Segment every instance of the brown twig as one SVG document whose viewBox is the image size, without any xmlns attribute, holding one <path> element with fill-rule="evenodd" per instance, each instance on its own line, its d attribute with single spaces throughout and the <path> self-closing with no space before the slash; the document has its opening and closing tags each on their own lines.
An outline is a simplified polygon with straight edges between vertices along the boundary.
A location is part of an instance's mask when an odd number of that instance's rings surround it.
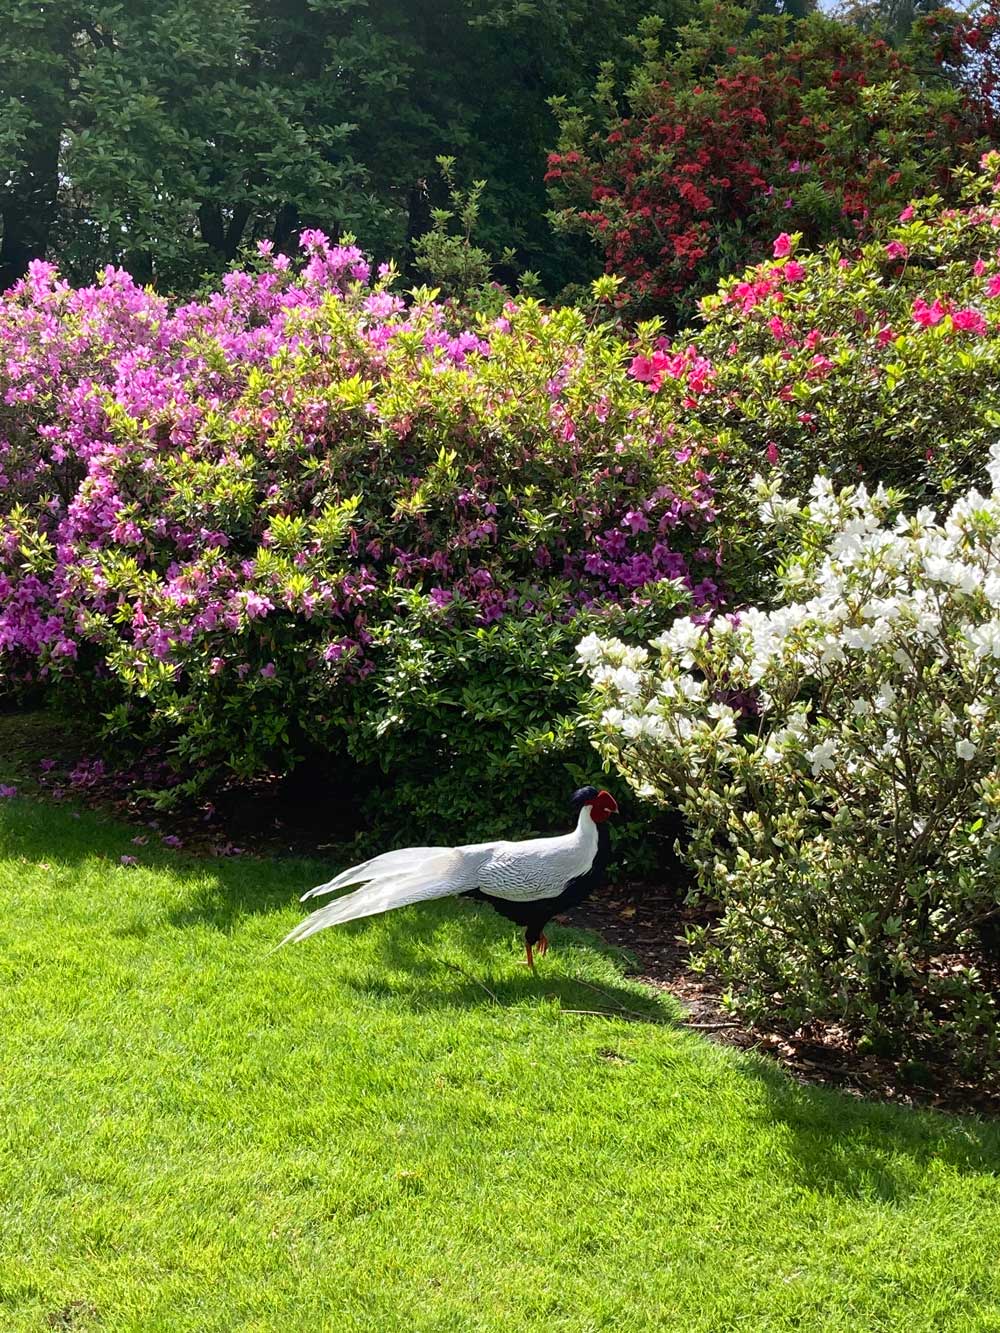
<svg viewBox="0 0 1000 1333">
<path fill-rule="evenodd" d="M 617 1012 L 645 1021 L 660 1023 L 664 1021 L 660 1018 L 639 1012 L 625 1006 L 618 1001 L 614 995 L 601 988 L 577 976 L 572 979 L 578 984 L 603 996 L 616 1006 Z M 588 1012 L 586 1011 L 574 1011 L 564 1010 L 564 1012 Z"/>
<path fill-rule="evenodd" d="M 505 1007 L 496 994 L 480 980 L 468 972 L 459 965 L 448 960 L 438 959 L 445 966 L 457 972 L 482 989 L 498 1007 Z"/>
<path fill-rule="evenodd" d="M 635 1011 L 624 1009 L 619 1009 L 614 1011 L 579 1009 L 570 1009 L 560 1006 L 559 1013 L 563 1014 L 585 1016 L 597 1016 L 609 1019 L 621 1019 L 626 1017 L 656 1025 L 663 1025 L 663 1020 L 653 1016 L 643 1015 Z"/>
<path fill-rule="evenodd" d="M 570 1009 L 560 1006 L 559 1011 L 560 1014 L 579 1016 L 594 1016 L 612 1019 L 616 1019 L 622 1017 L 622 1011 L 611 1011 L 580 1009 Z"/>
<path fill-rule="evenodd" d="M 730 1028 L 737 1028 L 743 1026 L 738 1022 L 733 1021 L 704 1023 L 696 1022 L 687 1022 L 682 1020 L 679 1025 L 694 1030 L 714 1030 Z"/>
</svg>

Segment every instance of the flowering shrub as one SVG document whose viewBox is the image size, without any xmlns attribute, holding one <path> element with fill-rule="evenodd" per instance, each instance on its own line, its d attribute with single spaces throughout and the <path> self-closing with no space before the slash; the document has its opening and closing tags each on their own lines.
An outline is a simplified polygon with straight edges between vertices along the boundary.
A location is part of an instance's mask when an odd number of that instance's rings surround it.
<svg viewBox="0 0 1000 1333">
<path fill-rule="evenodd" d="M 930 47 L 937 63 L 952 72 L 994 143 L 998 127 L 997 91 L 1000 86 L 1000 7 L 997 0 L 983 0 L 969 10 L 941 9 L 925 15 L 918 20 L 918 27 L 925 41 Z"/>
<path fill-rule="evenodd" d="M 369 791 L 379 792 L 383 766 L 410 781 L 414 808 L 437 807 L 437 828 L 469 828 L 476 817 L 520 827 L 560 811 L 573 744 L 543 739 L 575 706 L 575 686 L 553 647 L 576 617 L 644 616 L 680 579 L 698 605 L 717 598 L 713 491 L 696 451 L 673 449 L 663 402 L 627 373 L 628 348 L 610 329 L 591 329 L 574 309 L 549 312 L 530 299 L 463 326 L 424 289 L 403 305 L 387 268 L 372 284 L 362 253 L 309 231 L 301 274 L 263 244 L 259 271 L 231 273 L 208 299 L 175 307 L 111 268 L 94 287 L 73 290 L 41 262 L 0 303 L 0 687 L 44 686 L 102 713 L 116 742 L 168 742 L 189 790 L 226 770 L 248 778 L 318 749 L 352 757 Z M 528 803 L 499 802 L 479 784 L 502 771 L 519 736 L 538 757 L 536 769 L 520 776 Z M 478 672 L 489 661 L 493 685 L 484 692 Z"/>
<path fill-rule="evenodd" d="M 948 80 L 920 75 L 916 58 L 890 48 L 886 42 L 815 14 L 797 23 L 786 17 L 748 24 L 746 11 L 711 3 L 703 7 L 701 24 L 686 27 L 673 53 L 662 53 L 655 21 L 646 23 L 643 58 L 627 91 L 628 111 L 623 115 L 609 74 L 598 85 L 593 117 L 560 103 L 560 150 L 549 155 L 547 176 L 559 229 L 586 232 L 603 252 L 606 270 L 625 278 L 620 300 L 631 314 L 691 312 L 691 296 L 715 284 L 719 277 L 764 256 L 777 231 L 802 232 L 811 246 L 833 238 L 865 239 L 877 222 L 895 215 L 912 195 L 947 189 L 953 167 L 974 160 L 981 135 L 980 120 Z"/>
<path fill-rule="evenodd" d="M 969 178 L 964 207 L 945 210 L 937 200 L 914 201 L 878 239 L 846 252 L 836 244 L 801 254 L 801 236 L 782 232 L 772 244 L 772 259 L 722 283 L 701 305 L 705 322 L 694 347 L 686 337 L 669 344 L 654 321 L 639 327 L 630 373 L 655 397 L 669 402 L 677 441 L 711 459 L 730 584 L 744 596 L 757 596 L 773 562 L 747 501 L 750 478 L 759 470 L 782 477 L 787 491 L 801 492 L 820 469 L 842 484 L 864 479 L 904 487 L 912 503 L 931 502 L 984 478 L 984 462 L 1000 421 L 996 407 L 1000 378 L 1000 214 L 994 190 L 1000 156 L 989 155 L 979 176 Z"/>
<path fill-rule="evenodd" d="M 786 562 L 775 608 L 684 617 L 644 648 L 590 635 L 577 648 L 595 687 L 589 715 L 596 744 L 638 793 L 659 803 L 679 803 L 691 831 L 688 852 L 701 891 L 724 909 L 720 924 L 698 938 L 703 957 L 727 977 L 736 1003 L 753 1015 L 776 1013 L 793 1022 L 818 1016 L 835 1018 L 871 1040 L 891 1039 L 912 1051 L 950 1048 L 965 1067 L 1000 1071 L 1000 842 L 1000 446 L 992 452 L 990 496 L 971 490 L 939 521 L 930 509 L 902 515 L 892 492 L 834 488 L 818 477 L 804 506 L 759 479 L 760 520 L 785 527 L 796 551 Z"/>
</svg>

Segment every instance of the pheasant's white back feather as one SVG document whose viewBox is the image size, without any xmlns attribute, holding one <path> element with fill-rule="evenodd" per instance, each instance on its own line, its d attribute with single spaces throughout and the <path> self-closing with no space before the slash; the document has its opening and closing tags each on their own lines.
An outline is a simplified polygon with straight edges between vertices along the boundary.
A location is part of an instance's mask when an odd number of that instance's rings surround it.
<svg viewBox="0 0 1000 1333">
<path fill-rule="evenodd" d="M 598 847 L 597 827 L 585 809 L 573 833 L 560 837 L 488 844 L 489 853 L 478 868 L 477 885 L 484 893 L 510 901 L 530 901 L 559 896 L 572 879 L 587 872 L 593 863 Z"/>
</svg>

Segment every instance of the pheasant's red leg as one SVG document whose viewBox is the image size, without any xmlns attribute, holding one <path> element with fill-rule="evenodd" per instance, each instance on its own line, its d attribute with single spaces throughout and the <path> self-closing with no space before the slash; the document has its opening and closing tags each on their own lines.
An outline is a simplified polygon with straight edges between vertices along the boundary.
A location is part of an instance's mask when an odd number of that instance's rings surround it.
<svg viewBox="0 0 1000 1333">
<path fill-rule="evenodd" d="M 534 970 L 534 961 L 532 947 L 532 945 L 525 939 L 526 961 L 528 967 Z"/>
<path fill-rule="evenodd" d="M 544 956 L 547 952 L 549 945 L 547 938 L 542 932 L 537 943 L 537 949 L 540 956 Z"/>
</svg>

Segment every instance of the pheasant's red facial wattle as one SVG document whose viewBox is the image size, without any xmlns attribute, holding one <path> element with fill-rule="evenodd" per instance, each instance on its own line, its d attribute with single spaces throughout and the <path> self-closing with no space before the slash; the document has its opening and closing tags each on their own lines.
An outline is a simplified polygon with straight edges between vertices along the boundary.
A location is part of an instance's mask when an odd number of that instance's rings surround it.
<svg viewBox="0 0 1000 1333">
<path fill-rule="evenodd" d="M 614 798 L 609 792 L 601 790 L 590 804 L 591 816 L 595 823 L 601 823 L 607 820 L 610 815 L 618 813 L 619 808 Z"/>
</svg>

